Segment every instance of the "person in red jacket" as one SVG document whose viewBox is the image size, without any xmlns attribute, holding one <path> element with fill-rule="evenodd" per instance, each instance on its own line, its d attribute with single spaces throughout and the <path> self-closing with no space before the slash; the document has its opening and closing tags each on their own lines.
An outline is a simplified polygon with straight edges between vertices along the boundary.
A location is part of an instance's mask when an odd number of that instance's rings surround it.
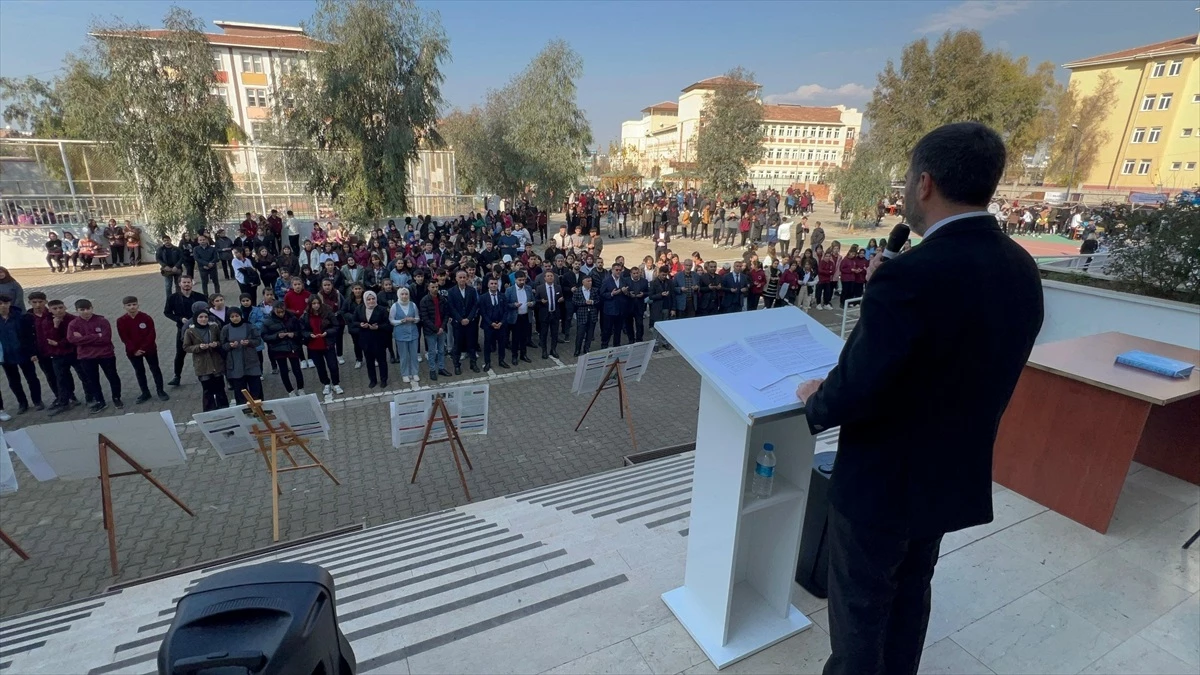
<svg viewBox="0 0 1200 675">
<path fill-rule="evenodd" d="M 818 264 L 818 281 L 815 294 L 815 307 L 819 309 L 832 309 L 831 303 L 833 292 L 833 278 L 837 264 L 837 257 L 832 250 L 825 252 Z"/>
<path fill-rule="evenodd" d="M 752 261 L 752 268 L 749 274 L 750 283 L 747 304 L 748 311 L 757 309 L 764 292 L 767 282 L 767 274 L 763 267 L 762 261 L 757 260 Z"/>
<path fill-rule="evenodd" d="M 85 393 L 94 401 L 89 410 L 89 414 L 95 414 L 107 408 L 99 378 L 101 369 L 109 383 L 114 408 L 122 409 L 121 392 L 121 382 L 117 372 L 111 325 L 105 317 L 95 314 L 92 303 L 86 299 L 78 299 L 75 304 L 78 315 L 68 326 L 67 335 L 69 342 L 75 346 Z"/>
<path fill-rule="evenodd" d="M 856 297 L 856 264 L 855 260 L 857 252 L 857 244 L 851 244 L 848 254 L 839 261 L 838 268 L 840 272 L 842 287 L 842 299 L 843 307 L 845 302 Z"/>
<path fill-rule="evenodd" d="M 136 378 L 141 392 L 135 403 L 140 404 L 151 399 L 146 376 L 146 366 L 148 365 L 156 385 L 157 397 L 162 401 L 168 401 L 169 397 L 163 388 L 163 376 L 158 362 L 155 323 L 149 315 L 139 311 L 139 300 L 134 296 L 128 296 L 122 299 L 125 313 L 116 320 L 117 333 L 125 348 L 126 354 L 134 369 Z"/>
<path fill-rule="evenodd" d="M 49 360 L 53 370 L 57 385 L 57 397 L 54 405 L 50 406 L 48 414 L 53 417 L 79 404 L 75 392 L 75 383 L 71 368 L 78 369 L 75 347 L 69 342 L 67 333 L 69 325 L 76 317 L 67 312 L 65 304 L 61 300 L 53 299 L 46 304 L 50 314 L 49 321 L 39 322 L 36 326 L 36 336 L 39 354 L 44 354 Z"/>
</svg>

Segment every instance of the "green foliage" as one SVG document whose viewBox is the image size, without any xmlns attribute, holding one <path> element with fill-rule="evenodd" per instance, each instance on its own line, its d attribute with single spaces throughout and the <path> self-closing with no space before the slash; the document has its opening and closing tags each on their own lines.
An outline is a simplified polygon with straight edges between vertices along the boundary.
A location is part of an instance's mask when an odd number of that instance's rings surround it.
<svg viewBox="0 0 1200 675">
<path fill-rule="evenodd" d="M 907 45 L 903 50 L 899 69 L 890 59 L 878 79 L 874 94 L 866 109 L 872 133 L 878 140 L 879 156 L 889 169 L 901 169 L 907 165 L 908 154 L 920 138 L 937 127 L 953 122 L 976 121 L 995 129 L 1005 140 L 1011 165 L 1020 163 L 1023 155 L 1033 150 L 1044 137 L 1044 117 L 1053 83 L 1053 64 L 1043 63 L 1030 73 L 1027 58 L 1013 59 L 1004 52 L 987 52 L 979 33 L 972 31 L 946 32 L 931 51 L 928 41 L 923 38 Z"/>
<path fill-rule="evenodd" d="M 1074 179 L 1079 183 L 1088 174 L 1098 159 L 1100 150 L 1111 138 L 1111 132 L 1106 129 L 1104 124 L 1117 102 L 1117 79 L 1108 73 L 1103 73 L 1092 93 L 1081 92 L 1078 83 L 1072 83 L 1067 87 L 1058 86 L 1053 96 L 1053 103 L 1046 120 L 1046 136 L 1053 139 L 1046 171 L 1046 180 L 1056 184 L 1065 184 L 1072 179 L 1072 170 L 1077 154 L 1078 162 L 1074 167 Z"/>
<path fill-rule="evenodd" d="M 1098 211 L 1099 221 L 1107 236 L 1110 256 L 1106 272 L 1129 284 L 1135 292 L 1192 302 L 1200 302 L 1200 207 L 1192 204 L 1172 202 L 1158 209 L 1134 209 L 1126 204 L 1107 205 Z"/>
<path fill-rule="evenodd" d="M 276 97 L 276 129 L 268 135 L 275 140 L 299 147 L 289 158 L 289 167 L 308 177 L 308 189 L 329 196 L 343 220 L 363 226 L 386 214 L 403 213 L 408 207 L 409 165 L 424 145 L 438 147 L 442 142 L 435 125 L 441 100 L 442 64 L 449 56 L 449 43 L 436 16 L 420 10 L 411 0 L 321 0 L 308 28 L 309 35 L 325 43 L 324 50 L 310 55 L 309 71 L 290 78 Z"/>
<path fill-rule="evenodd" d="M 440 130 L 455 152 L 459 180 L 467 190 L 488 191 L 510 197 L 523 195 L 532 188 L 531 201 L 544 209 L 551 207 L 576 184 L 582 172 L 581 159 L 592 139 L 590 127 L 577 101 L 577 80 L 582 74 L 582 60 L 564 41 L 556 40 L 548 44 L 521 73 L 501 89 L 489 91 L 484 104 L 465 111 L 455 111 L 442 120 Z"/>
<path fill-rule="evenodd" d="M 152 225 L 159 233 L 175 231 L 182 225 L 192 228 L 225 216 L 233 190 L 229 167 L 211 144 L 224 142 L 231 119 L 228 107 L 208 93 L 215 82 L 210 49 L 202 33 L 201 21 L 186 11 L 172 7 L 162 22 L 168 33 L 152 41 L 137 34 L 140 28 L 117 23 L 95 25 L 91 32 L 97 36 L 87 51 L 67 60 L 67 73 L 54 89 L 62 101 L 64 128 L 76 130 L 81 137 L 103 141 L 121 171 L 122 177 L 140 193 Z"/>
<path fill-rule="evenodd" d="M 753 74 L 738 66 L 725 75 L 734 82 L 718 86 L 705 101 L 701 111 L 697 147 L 697 172 L 708 192 L 721 198 L 731 197 L 738 192 L 738 187 L 745 179 L 750 165 L 761 158 L 763 153 L 762 106 L 756 96 L 757 90 Z"/>
<path fill-rule="evenodd" d="M 875 134 L 856 145 L 853 159 L 850 165 L 844 168 L 834 168 L 826 174 L 826 181 L 834 185 L 836 193 L 841 199 L 841 217 L 845 220 L 853 220 L 858 217 L 869 219 L 874 223 L 876 205 L 879 199 L 889 193 L 891 174 L 887 163 L 881 156 L 880 150 L 874 142 Z"/>
<path fill-rule="evenodd" d="M 0 115 L 6 124 L 14 124 L 19 128 L 30 131 L 37 138 L 70 138 L 65 127 L 63 102 L 58 90 L 57 82 L 41 80 L 32 76 L 28 76 L 22 80 L 11 78 L 0 78 L 0 99 L 8 102 Z"/>
</svg>

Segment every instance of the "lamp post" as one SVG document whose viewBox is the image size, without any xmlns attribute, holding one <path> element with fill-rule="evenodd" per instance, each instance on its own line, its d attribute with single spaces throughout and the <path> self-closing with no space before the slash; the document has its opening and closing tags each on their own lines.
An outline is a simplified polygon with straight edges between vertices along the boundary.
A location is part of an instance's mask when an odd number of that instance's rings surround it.
<svg viewBox="0 0 1200 675">
<path fill-rule="evenodd" d="M 1067 202 L 1070 202 L 1071 190 L 1074 185 L 1074 179 L 1078 158 L 1080 146 L 1080 137 L 1081 133 L 1078 124 L 1072 124 L 1071 128 L 1075 133 L 1074 140 L 1075 150 L 1068 187 Z"/>
</svg>

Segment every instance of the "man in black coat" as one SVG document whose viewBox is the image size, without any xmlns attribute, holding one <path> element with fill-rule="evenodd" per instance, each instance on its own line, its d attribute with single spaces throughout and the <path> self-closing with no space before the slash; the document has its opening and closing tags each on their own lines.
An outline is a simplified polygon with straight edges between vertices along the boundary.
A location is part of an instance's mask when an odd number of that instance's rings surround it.
<svg viewBox="0 0 1200 675">
<path fill-rule="evenodd" d="M 505 361 L 507 326 L 505 322 L 505 315 L 507 311 L 504 295 L 500 293 L 498 280 L 490 277 L 487 282 L 487 289 L 480 299 L 479 314 L 484 337 L 483 362 L 483 371 L 491 370 L 491 359 L 493 351 L 498 353 L 498 364 L 503 368 L 510 367 Z"/>
<path fill-rule="evenodd" d="M 556 273 L 552 270 L 548 270 L 541 275 L 541 280 L 535 288 L 536 309 L 540 326 L 541 359 L 547 359 L 550 355 L 558 359 L 557 348 L 559 337 L 559 319 L 564 303 L 563 292 L 558 283 Z"/>
<path fill-rule="evenodd" d="M 447 303 L 452 321 L 454 336 L 454 345 L 452 353 L 456 376 L 461 373 L 461 356 L 464 351 L 469 354 L 471 370 L 476 373 L 480 372 L 477 362 L 478 338 L 478 294 L 475 288 L 468 283 L 468 273 L 464 270 L 459 270 L 456 274 L 456 286 L 450 288 L 447 293 Z"/>
<path fill-rule="evenodd" d="M 992 521 L 991 476 L 993 445 L 999 423 L 1043 322 L 1043 303 L 1039 273 L 1029 254 L 1003 234 L 987 208 L 1007 161 L 1003 141 L 994 131 L 976 122 L 942 126 L 921 139 L 912 151 L 904 199 L 907 223 L 924 241 L 883 265 L 873 259 L 857 325 L 844 346 L 838 363 L 825 380 L 803 382 L 797 391 L 813 433 L 840 426 L 839 446 L 831 486 L 829 524 L 829 617 L 832 652 L 824 673 L 916 673 L 929 618 L 932 578 L 943 534 Z"/>
</svg>

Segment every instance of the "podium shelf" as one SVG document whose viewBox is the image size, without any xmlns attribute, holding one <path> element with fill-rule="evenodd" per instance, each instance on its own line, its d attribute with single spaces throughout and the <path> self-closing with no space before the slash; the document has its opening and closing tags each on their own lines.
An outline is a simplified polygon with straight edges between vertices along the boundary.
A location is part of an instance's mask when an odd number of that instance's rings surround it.
<svg viewBox="0 0 1200 675">
<path fill-rule="evenodd" d="M 741 510 L 742 516 L 751 513 L 799 498 L 805 493 L 794 484 L 776 474 L 771 496 L 764 499 L 756 497 L 749 489 L 745 490 L 743 500 L 744 505 Z"/>
</svg>

